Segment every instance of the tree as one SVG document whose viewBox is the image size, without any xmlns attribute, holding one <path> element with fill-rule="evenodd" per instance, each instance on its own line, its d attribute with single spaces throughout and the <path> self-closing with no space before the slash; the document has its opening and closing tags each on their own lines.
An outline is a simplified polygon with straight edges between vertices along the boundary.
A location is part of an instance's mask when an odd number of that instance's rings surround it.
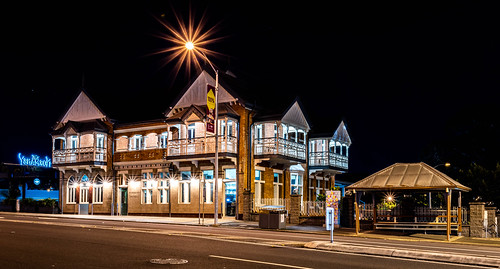
<svg viewBox="0 0 500 269">
<path fill-rule="evenodd" d="M 452 163 L 451 167 L 440 166 L 439 169 L 447 175 L 472 189 L 470 193 L 464 193 L 463 198 L 465 203 L 472 201 L 475 197 L 481 196 L 483 201 L 488 202 L 494 202 L 496 206 L 500 206 L 500 118 L 495 108 L 489 107 L 466 107 L 468 108 L 456 114 L 448 124 L 445 129 L 443 138 L 432 143 L 424 150 L 422 159 L 431 166 L 441 164 L 447 162 Z"/>
</svg>

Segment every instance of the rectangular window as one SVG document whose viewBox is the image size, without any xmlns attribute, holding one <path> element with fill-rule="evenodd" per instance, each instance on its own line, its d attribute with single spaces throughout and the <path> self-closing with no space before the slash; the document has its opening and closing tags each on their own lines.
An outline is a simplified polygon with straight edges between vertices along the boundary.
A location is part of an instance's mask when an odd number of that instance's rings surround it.
<svg viewBox="0 0 500 269">
<path fill-rule="evenodd" d="M 96 147 L 99 148 L 104 148 L 104 135 L 102 134 L 97 134 L 96 137 L 97 135 Z"/>
<path fill-rule="evenodd" d="M 103 202 L 103 184 L 97 184 L 93 186 L 93 193 L 92 191 L 93 199 L 93 203 L 98 204 L 102 204 Z"/>
<path fill-rule="evenodd" d="M 141 203 L 144 204 L 152 204 L 153 188 L 153 182 L 150 180 L 142 180 L 142 186 Z"/>
<path fill-rule="evenodd" d="M 256 139 L 259 139 L 263 137 L 263 131 L 262 124 L 260 124 L 256 126 Z"/>
<path fill-rule="evenodd" d="M 265 181 L 261 179 L 261 171 L 257 170 L 255 170 L 255 203 L 258 204 L 262 204 L 262 201 L 264 189 L 264 185 Z"/>
<path fill-rule="evenodd" d="M 274 197 L 275 199 L 282 198 L 282 190 L 283 186 L 282 179 L 282 174 L 276 173 L 274 173 L 273 189 Z"/>
<path fill-rule="evenodd" d="M 205 203 L 213 203 L 214 189 L 213 170 L 205 170 L 207 171 L 203 171 L 203 180 L 204 178 L 203 187 L 203 197 L 202 201 Z"/>
<path fill-rule="evenodd" d="M 291 180 L 290 179 L 291 184 L 290 191 L 291 189 L 291 194 L 297 194 L 301 195 L 303 194 L 302 191 L 303 186 L 302 185 L 302 175 L 301 175 L 297 173 L 292 173 L 290 174 Z"/>
<path fill-rule="evenodd" d="M 228 168 L 230 169 L 225 169 L 225 179 L 236 179 L 236 169 L 232 168 Z"/>
<path fill-rule="evenodd" d="M 144 143 L 143 139 L 144 139 L 142 135 L 135 135 L 130 139 L 129 144 L 129 150 L 139 150 L 143 149 Z"/>
<path fill-rule="evenodd" d="M 168 136 L 168 132 L 163 132 L 165 133 L 162 133 L 159 139 L 160 139 L 159 144 L 160 144 L 160 148 L 166 148 L 167 146 Z"/>
<path fill-rule="evenodd" d="M 189 125 L 188 126 L 188 139 L 194 139 L 195 137 L 195 124 L 193 123 Z"/>
<path fill-rule="evenodd" d="M 80 204 L 88 204 L 89 201 L 88 196 L 89 188 L 87 184 L 88 183 L 83 183 L 80 188 Z"/>
<path fill-rule="evenodd" d="M 71 136 L 70 138 L 71 148 L 73 149 L 77 148 L 78 141 L 78 137 L 76 136 Z"/>
<path fill-rule="evenodd" d="M 169 200 L 170 198 L 170 190 L 169 181 L 167 180 L 159 180 L 158 183 L 158 203 L 161 204 L 166 204 L 170 202 Z"/>
<path fill-rule="evenodd" d="M 229 137 L 233 136 L 233 121 L 228 121 L 228 137 Z"/>
<path fill-rule="evenodd" d="M 68 185 L 67 203 L 70 204 L 75 204 L 76 202 L 76 185 L 72 185 Z"/>
<path fill-rule="evenodd" d="M 180 190 L 179 199 L 179 203 L 183 203 L 186 204 L 190 203 L 191 199 L 190 194 L 190 181 L 180 181 L 179 184 L 180 185 L 179 192 Z"/>
</svg>

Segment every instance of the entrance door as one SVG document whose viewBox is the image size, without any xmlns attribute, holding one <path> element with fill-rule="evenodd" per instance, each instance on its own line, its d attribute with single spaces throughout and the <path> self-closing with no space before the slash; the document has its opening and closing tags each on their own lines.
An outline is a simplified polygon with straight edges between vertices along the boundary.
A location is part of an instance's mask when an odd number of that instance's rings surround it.
<svg viewBox="0 0 500 269">
<path fill-rule="evenodd" d="M 120 209 L 120 214 L 125 216 L 126 215 L 128 214 L 128 189 L 126 188 L 120 188 L 120 202 L 121 200 Z"/>
<path fill-rule="evenodd" d="M 79 203 L 79 214 L 84 215 L 88 215 L 89 209 L 89 184 L 86 182 L 82 183 L 81 182 L 79 197 L 80 198 Z"/>
<path fill-rule="evenodd" d="M 236 202 L 236 183 L 235 181 L 225 182 L 225 202 L 226 216 L 235 216 Z"/>
</svg>

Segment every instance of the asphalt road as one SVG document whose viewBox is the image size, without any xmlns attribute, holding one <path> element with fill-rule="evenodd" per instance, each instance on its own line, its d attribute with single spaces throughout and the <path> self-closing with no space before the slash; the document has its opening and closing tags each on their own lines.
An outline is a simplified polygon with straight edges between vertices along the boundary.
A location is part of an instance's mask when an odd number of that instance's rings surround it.
<svg viewBox="0 0 500 269">
<path fill-rule="evenodd" d="M 11 215 L 1 215 L 0 220 L 0 268 L 169 268 L 173 267 L 186 268 L 406 268 L 483 268 L 471 266 L 459 266 L 452 264 L 386 257 L 331 252 L 292 247 L 294 241 L 311 241 L 320 237 L 324 240 L 325 236 L 319 235 L 295 234 L 267 231 L 215 227 L 201 227 L 159 224 L 127 223 L 108 221 L 99 221 L 42 217 L 31 217 Z M 156 261 L 167 261 L 166 259 L 187 260 L 187 263 L 175 265 L 160 265 L 150 263 L 155 259 L 164 259 Z"/>
</svg>

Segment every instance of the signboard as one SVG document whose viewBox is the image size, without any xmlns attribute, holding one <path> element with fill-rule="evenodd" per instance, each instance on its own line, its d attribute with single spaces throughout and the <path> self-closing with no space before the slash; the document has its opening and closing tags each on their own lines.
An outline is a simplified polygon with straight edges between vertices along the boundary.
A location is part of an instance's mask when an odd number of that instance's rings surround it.
<svg viewBox="0 0 500 269">
<path fill-rule="evenodd" d="M 326 194 L 326 208 L 333 208 L 334 220 L 334 224 L 336 225 L 340 225 L 339 210 L 339 202 L 341 198 L 341 192 L 339 191 L 327 191 Z"/>
<path fill-rule="evenodd" d="M 210 133 L 215 133 L 215 109 L 216 105 L 215 100 L 215 87 L 207 84 L 207 106 L 206 127 L 206 131 Z"/>
<path fill-rule="evenodd" d="M 20 153 L 18 153 L 18 158 L 20 162 L 20 165 L 35 166 L 40 167 L 51 168 L 52 166 L 51 159 L 47 156 L 43 159 L 38 156 L 33 154 L 29 157 L 24 156 Z"/>
</svg>

